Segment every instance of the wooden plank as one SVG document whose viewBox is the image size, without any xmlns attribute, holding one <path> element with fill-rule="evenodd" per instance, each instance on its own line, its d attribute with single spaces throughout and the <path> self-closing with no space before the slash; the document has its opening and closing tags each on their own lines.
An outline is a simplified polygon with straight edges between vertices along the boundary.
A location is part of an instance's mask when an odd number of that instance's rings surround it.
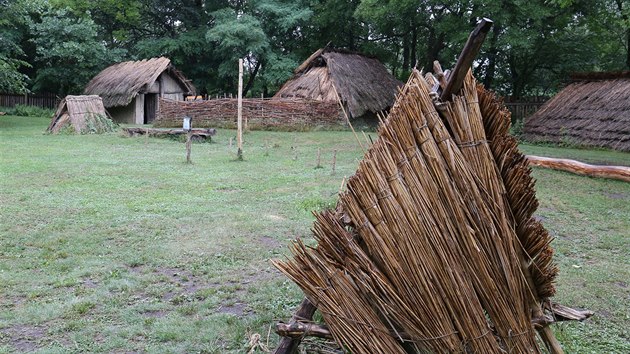
<svg viewBox="0 0 630 354">
<path fill-rule="evenodd" d="M 457 93 L 461 89 L 465 77 L 480 49 L 483 42 L 493 23 L 490 19 L 484 18 L 478 24 L 471 33 L 460 55 L 454 68 L 448 78 L 448 81 L 440 97 L 441 101 L 447 101 L 451 99 L 452 95 Z"/>
</svg>

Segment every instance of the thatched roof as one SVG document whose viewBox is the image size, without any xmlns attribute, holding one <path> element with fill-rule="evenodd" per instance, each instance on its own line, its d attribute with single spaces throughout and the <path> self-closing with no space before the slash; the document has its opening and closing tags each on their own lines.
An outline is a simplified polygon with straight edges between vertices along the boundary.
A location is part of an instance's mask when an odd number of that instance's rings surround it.
<svg viewBox="0 0 630 354">
<path fill-rule="evenodd" d="M 109 117 L 103 105 L 101 97 L 95 95 L 83 96 L 69 96 L 62 99 L 47 131 L 54 134 L 58 133 L 65 127 L 70 126 L 72 130 L 77 133 L 100 133 L 113 131 L 114 124 Z"/>
<path fill-rule="evenodd" d="M 287 81 L 274 97 L 279 98 L 307 98 L 325 101 L 337 101 L 339 96 L 352 117 L 359 117 L 369 112 L 376 113 L 386 110 L 392 106 L 398 89 L 403 83 L 394 78 L 377 59 L 356 53 L 323 48 L 314 53 L 296 69 L 294 77 Z"/>
<path fill-rule="evenodd" d="M 572 75 L 573 82 L 545 104 L 525 122 L 524 131 L 526 140 L 574 144 L 609 148 L 624 151 L 630 151 L 630 72 L 621 72 L 619 73 L 593 73 Z"/>
<path fill-rule="evenodd" d="M 84 91 L 85 94 L 98 95 L 103 98 L 103 102 L 106 107 L 124 106 L 130 103 L 135 96 L 140 92 L 147 89 L 156 81 L 160 74 L 166 71 L 178 82 L 185 94 L 195 94 L 195 89 L 191 82 L 183 76 L 183 74 L 174 68 L 168 58 L 161 57 L 144 60 L 123 62 L 115 64 L 107 68 L 102 71 L 90 81 Z"/>
</svg>

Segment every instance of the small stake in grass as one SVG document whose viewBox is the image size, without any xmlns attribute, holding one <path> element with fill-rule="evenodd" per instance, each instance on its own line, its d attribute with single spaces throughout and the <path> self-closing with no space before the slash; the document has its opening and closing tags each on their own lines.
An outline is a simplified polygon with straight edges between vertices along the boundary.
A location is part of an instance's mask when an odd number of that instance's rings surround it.
<svg viewBox="0 0 630 354">
<path fill-rule="evenodd" d="M 316 165 L 315 169 L 320 169 L 322 168 L 321 163 L 321 148 L 318 147 L 317 154 L 317 158 Z"/>
<path fill-rule="evenodd" d="M 229 148 L 232 148 L 233 142 L 233 137 L 230 137 L 229 140 Z"/>
<path fill-rule="evenodd" d="M 335 149 L 333 153 L 332 171 L 332 175 L 335 175 L 336 171 L 336 160 L 337 150 Z"/>
</svg>

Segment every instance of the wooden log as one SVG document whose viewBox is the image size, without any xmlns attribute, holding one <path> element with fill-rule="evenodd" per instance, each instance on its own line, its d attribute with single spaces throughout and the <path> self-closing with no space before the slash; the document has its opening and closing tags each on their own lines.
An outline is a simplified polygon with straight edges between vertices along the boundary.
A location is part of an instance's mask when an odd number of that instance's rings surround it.
<svg viewBox="0 0 630 354">
<path fill-rule="evenodd" d="M 276 333 L 282 337 L 299 338 L 309 336 L 321 338 L 326 339 L 334 339 L 328 328 L 326 326 L 311 322 L 294 321 L 289 323 L 279 322 L 276 325 Z"/>
<path fill-rule="evenodd" d="M 316 306 L 309 301 L 309 300 L 305 298 L 300 305 L 295 313 L 292 317 L 289 323 L 293 323 L 301 319 L 311 321 L 316 310 Z M 297 353 L 298 348 L 302 339 L 301 335 L 297 337 L 283 337 L 279 344 L 274 353 L 277 354 L 292 354 Z"/>
<path fill-rule="evenodd" d="M 188 133 L 182 129 L 164 129 L 131 127 L 129 128 L 123 128 L 123 130 L 129 137 L 145 135 L 147 134 L 152 137 L 161 137 L 174 136 L 185 135 Z M 201 129 L 192 129 L 191 131 L 193 139 L 211 139 L 212 136 L 216 135 L 216 129 L 212 128 L 206 129 Z"/>
<path fill-rule="evenodd" d="M 486 35 L 489 31 L 493 23 L 490 19 L 484 18 L 478 24 L 471 33 L 460 55 L 454 68 L 450 74 L 445 87 L 440 97 L 441 101 L 447 101 L 451 99 L 452 95 L 457 93 L 461 89 L 465 77 L 480 49 L 485 39 Z"/>
<path fill-rule="evenodd" d="M 630 167 L 618 166 L 592 165 L 573 160 L 568 159 L 550 158 L 531 155 L 525 155 L 530 165 L 540 167 L 569 172 L 571 173 L 593 177 L 613 179 L 630 182 Z"/>
</svg>

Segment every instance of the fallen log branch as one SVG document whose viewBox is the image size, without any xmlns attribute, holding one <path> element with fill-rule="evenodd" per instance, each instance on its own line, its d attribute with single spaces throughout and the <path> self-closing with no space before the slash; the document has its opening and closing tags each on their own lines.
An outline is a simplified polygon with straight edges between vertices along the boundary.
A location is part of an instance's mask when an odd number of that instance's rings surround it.
<svg viewBox="0 0 630 354">
<path fill-rule="evenodd" d="M 130 137 L 141 136 L 146 134 L 151 137 L 166 137 L 185 136 L 187 133 L 187 131 L 180 129 L 163 129 L 151 128 L 132 127 L 128 128 L 123 128 L 123 131 Z M 216 135 L 216 129 L 212 128 L 207 129 L 191 129 L 192 137 L 195 140 L 211 140 L 212 136 Z"/>
<path fill-rule="evenodd" d="M 567 159 L 550 158 L 531 155 L 527 155 L 526 157 L 530 165 L 540 167 L 564 171 L 580 175 L 602 178 L 615 179 L 630 182 L 630 167 L 616 166 L 592 165 L 573 160 Z"/>
<path fill-rule="evenodd" d="M 591 317 L 595 312 L 588 310 L 580 310 L 571 308 L 557 303 L 550 302 L 544 307 L 548 310 L 552 312 L 555 322 L 576 320 L 581 321 Z"/>
</svg>

